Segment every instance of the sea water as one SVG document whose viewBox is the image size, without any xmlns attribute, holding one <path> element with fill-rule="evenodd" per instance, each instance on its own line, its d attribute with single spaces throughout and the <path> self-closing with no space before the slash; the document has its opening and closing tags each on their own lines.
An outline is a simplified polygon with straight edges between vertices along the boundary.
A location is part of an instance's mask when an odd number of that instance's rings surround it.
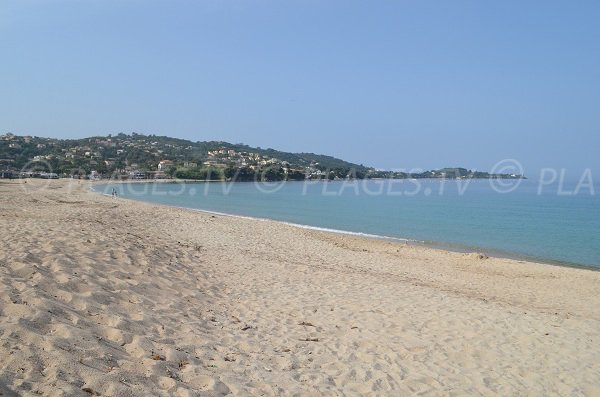
<svg viewBox="0 0 600 397">
<path fill-rule="evenodd" d="M 546 186 L 531 180 L 360 180 L 356 181 L 319 181 L 264 183 L 250 182 L 156 183 L 139 183 L 98 185 L 95 190 L 111 195 L 113 187 L 121 197 L 174 206 L 237 215 L 272 219 L 311 227 L 412 241 L 464 251 L 483 251 L 491 254 L 581 266 L 600 267 L 600 188 L 592 186 Z"/>
</svg>

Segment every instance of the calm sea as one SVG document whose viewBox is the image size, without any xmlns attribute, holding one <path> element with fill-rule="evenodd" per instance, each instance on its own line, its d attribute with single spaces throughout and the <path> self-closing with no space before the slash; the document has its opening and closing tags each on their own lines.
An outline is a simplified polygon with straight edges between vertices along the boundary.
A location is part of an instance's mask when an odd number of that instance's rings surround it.
<svg viewBox="0 0 600 397">
<path fill-rule="evenodd" d="M 246 182 L 231 183 L 219 182 L 193 183 L 142 183 L 97 185 L 95 190 L 109 195 L 115 188 L 119 196 L 149 202 L 237 215 L 271 219 L 319 228 L 417 241 L 458 250 L 479 250 L 490 254 L 584 266 L 600 267 L 600 187 L 580 186 L 578 192 L 575 184 L 543 186 L 533 180 L 509 181 L 472 180 L 468 181 L 445 180 L 372 180 L 368 181 L 292 182 L 266 184 Z"/>
</svg>

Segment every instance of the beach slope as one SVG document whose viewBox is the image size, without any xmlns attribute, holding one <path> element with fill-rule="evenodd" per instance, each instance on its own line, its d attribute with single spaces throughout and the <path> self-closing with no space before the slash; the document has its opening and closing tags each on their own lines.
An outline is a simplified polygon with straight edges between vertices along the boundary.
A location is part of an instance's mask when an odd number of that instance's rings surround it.
<svg viewBox="0 0 600 397">
<path fill-rule="evenodd" d="M 436 250 L 422 247 L 307 230 L 275 222 L 235 218 L 110 198 L 89 191 L 87 185 L 71 181 L 0 182 L 0 395 L 194 396 L 249 395 L 261 396 L 418 395 L 539 395 L 598 396 L 600 389 L 600 272 Z"/>
</svg>

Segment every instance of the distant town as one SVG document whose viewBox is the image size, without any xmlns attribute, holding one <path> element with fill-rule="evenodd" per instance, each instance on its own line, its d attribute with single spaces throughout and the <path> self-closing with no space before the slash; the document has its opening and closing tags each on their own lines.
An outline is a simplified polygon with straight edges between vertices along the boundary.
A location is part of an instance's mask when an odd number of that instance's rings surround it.
<svg viewBox="0 0 600 397">
<path fill-rule="evenodd" d="M 491 178 L 518 179 L 525 176 L 513 174 L 493 174 L 461 168 L 447 168 L 413 173 L 381 170 L 349 162 L 330 156 L 307 153 L 292 153 L 218 141 L 192 141 L 168 137 L 133 133 L 102 136 L 79 139 L 59 139 L 30 136 L 20 136 L 10 133 L 0 135 L 0 178 L 20 178 L 35 177 L 39 178 L 120 179 L 153 180 L 172 179 L 199 180 L 252 181 L 310 180 L 315 179 L 335 180 L 346 179 L 373 179 L 390 178 L 397 179 L 418 178 L 467 179 L 487 179 Z"/>
</svg>

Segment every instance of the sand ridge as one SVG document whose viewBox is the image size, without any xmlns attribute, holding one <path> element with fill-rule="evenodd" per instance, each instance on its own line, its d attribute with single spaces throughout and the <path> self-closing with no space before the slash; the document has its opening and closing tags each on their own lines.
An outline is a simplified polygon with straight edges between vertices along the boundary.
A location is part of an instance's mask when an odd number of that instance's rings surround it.
<svg viewBox="0 0 600 397">
<path fill-rule="evenodd" d="M 0 183 L 0 391 L 3 395 L 202 396 L 235 395 L 437 395 L 600 395 L 600 326 L 600 272 L 461 254 L 408 245 L 301 229 L 275 222 L 233 218 L 106 197 L 87 191 L 87 185 L 68 181 L 31 181 L 25 186 L 20 182 Z"/>
</svg>

